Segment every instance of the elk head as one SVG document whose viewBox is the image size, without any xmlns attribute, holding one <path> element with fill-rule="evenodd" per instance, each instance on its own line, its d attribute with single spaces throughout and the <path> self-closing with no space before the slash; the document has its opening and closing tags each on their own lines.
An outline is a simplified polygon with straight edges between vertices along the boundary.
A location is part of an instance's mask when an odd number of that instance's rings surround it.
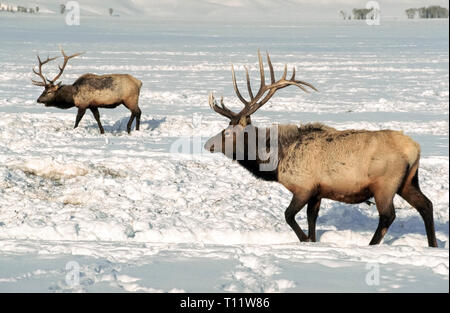
<svg viewBox="0 0 450 313">
<path fill-rule="evenodd" d="M 225 106 L 222 97 L 219 106 L 212 93 L 209 96 L 209 106 L 216 112 L 226 117 L 230 120 L 228 127 L 224 129 L 219 133 L 208 140 L 205 145 L 205 149 L 213 153 L 222 152 L 235 161 L 237 154 L 243 155 L 246 153 L 240 150 L 248 148 L 249 140 L 249 134 L 253 134 L 257 133 L 257 129 L 251 123 L 251 115 L 271 99 L 278 89 L 282 89 L 291 85 L 299 87 L 303 91 L 308 92 L 305 86 L 317 91 L 317 89 L 309 83 L 295 79 L 295 66 L 293 69 L 293 73 L 290 79 L 286 79 L 287 73 L 287 65 L 285 65 L 283 75 L 280 79 L 276 81 L 272 64 L 268 52 L 267 55 L 267 61 L 269 66 L 271 81 L 270 85 L 266 85 L 264 69 L 262 58 L 259 49 L 258 53 L 260 76 L 260 87 L 255 96 L 252 90 L 248 70 L 245 66 L 246 74 L 247 88 L 250 99 L 246 100 L 241 94 L 238 88 L 235 75 L 234 66 L 231 66 L 233 86 L 239 100 L 244 104 L 244 108 L 238 113 L 232 111 Z"/>
<path fill-rule="evenodd" d="M 80 55 L 82 53 L 76 53 L 68 57 L 62 49 L 61 52 L 64 58 L 63 66 L 59 66 L 59 73 L 51 80 L 45 77 L 42 72 L 42 66 L 49 62 L 54 60 L 59 57 L 52 57 L 54 58 L 47 57 L 47 59 L 43 61 L 40 59 L 39 55 L 37 56 L 38 60 L 38 72 L 33 67 L 33 72 L 40 77 L 42 81 L 38 81 L 32 80 L 32 83 L 37 86 L 41 86 L 44 87 L 44 90 L 37 100 L 38 103 L 43 103 L 47 106 L 51 106 L 51 105 L 55 100 L 57 92 L 62 86 L 61 82 L 55 84 L 56 80 L 60 78 L 67 64 L 69 59 L 73 58 Z"/>
</svg>

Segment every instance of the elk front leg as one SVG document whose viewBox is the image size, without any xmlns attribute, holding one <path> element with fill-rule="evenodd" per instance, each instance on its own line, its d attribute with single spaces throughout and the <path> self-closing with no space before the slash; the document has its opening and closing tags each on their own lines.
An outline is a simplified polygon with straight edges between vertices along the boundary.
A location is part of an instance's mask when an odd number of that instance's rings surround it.
<svg viewBox="0 0 450 313">
<path fill-rule="evenodd" d="M 101 134 L 104 134 L 104 130 L 102 125 L 100 119 L 99 111 L 97 107 L 90 107 L 90 109 L 94 117 L 97 122 Z"/>
<path fill-rule="evenodd" d="M 86 109 L 80 108 L 78 108 L 78 110 L 77 114 L 74 128 L 77 128 L 86 111 Z"/>
<path fill-rule="evenodd" d="M 435 229 L 433 215 L 433 205 L 431 201 L 423 194 L 419 187 L 418 174 L 417 169 L 415 169 L 415 173 L 411 181 L 407 181 L 403 189 L 399 194 L 420 213 L 424 222 L 429 246 L 432 247 L 438 247 L 435 233 Z"/>
<path fill-rule="evenodd" d="M 308 237 L 306 235 L 295 220 L 295 216 L 305 205 L 308 201 L 308 199 L 304 199 L 297 197 L 299 196 L 294 195 L 289 206 L 286 210 L 285 213 L 285 217 L 286 221 L 288 224 L 293 230 L 301 242 L 306 241 L 308 241 Z"/>
<path fill-rule="evenodd" d="M 310 241 L 315 242 L 316 242 L 316 223 L 321 202 L 320 198 L 313 197 L 309 200 L 307 208 L 308 231 L 308 237 Z"/>
</svg>

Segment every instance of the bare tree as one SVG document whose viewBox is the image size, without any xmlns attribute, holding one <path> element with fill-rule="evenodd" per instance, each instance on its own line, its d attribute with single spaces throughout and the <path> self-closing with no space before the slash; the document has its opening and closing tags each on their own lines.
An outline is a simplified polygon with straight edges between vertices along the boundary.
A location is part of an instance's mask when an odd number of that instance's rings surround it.
<svg viewBox="0 0 450 313">
<path fill-rule="evenodd" d="M 355 8 L 352 10 L 354 19 L 361 20 L 367 19 L 366 18 L 366 17 L 373 9 L 374 8 L 369 9 L 363 8 L 364 9 L 359 9 Z"/>
<path fill-rule="evenodd" d="M 406 10 L 405 11 L 405 12 L 407 16 L 409 19 L 413 19 L 416 15 L 417 13 L 417 9 L 411 8 Z"/>
<path fill-rule="evenodd" d="M 342 10 L 339 12 L 340 15 L 343 19 L 344 21 L 347 17 L 347 13 Z"/>
</svg>

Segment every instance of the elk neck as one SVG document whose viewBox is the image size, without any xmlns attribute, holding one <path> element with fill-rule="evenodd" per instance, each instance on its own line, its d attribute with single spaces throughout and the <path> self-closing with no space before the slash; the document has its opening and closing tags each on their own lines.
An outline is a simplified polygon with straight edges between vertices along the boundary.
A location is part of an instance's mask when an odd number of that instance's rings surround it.
<svg viewBox="0 0 450 313">
<path fill-rule="evenodd" d="M 267 181 L 278 181 L 278 154 L 279 152 L 276 146 L 271 145 L 271 134 L 269 128 L 261 128 L 255 127 L 255 132 L 256 138 L 250 140 L 255 140 L 257 142 L 249 145 L 247 136 L 244 142 L 244 158 L 235 160 L 257 178 Z M 271 162 L 275 162 L 273 166 L 267 166 Z M 259 138 L 265 134 L 265 141 L 264 138 Z M 260 146 L 260 140 L 263 145 L 265 146 Z M 248 150 L 252 148 L 252 151 Z"/>
<path fill-rule="evenodd" d="M 71 85 L 62 85 L 57 91 L 53 100 L 46 105 L 56 107 L 62 109 L 67 109 L 71 108 L 75 106 L 74 99 L 75 88 Z"/>
<path fill-rule="evenodd" d="M 273 145 L 270 128 L 256 128 L 256 136 L 257 140 L 255 153 L 252 155 L 256 155 L 256 159 L 249 159 L 249 147 L 251 150 L 254 145 L 250 145 L 245 141 L 244 160 L 237 160 L 238 163 L 245 168 L 257 178 L 267 181 L 279 181 L 278 177 L 279 165 L 283 158 L 285 158 L 288 148 L 293 144 L 301 144 L 303 135 L 305 135 L 297 125 L 277 125 L 277 133 L 276 131 L 277 139 L 276 144 L 277 150 Z M 265 145 L 264 147 L 258 147 L 258 137 L 264 132 L 266 136 Z M 262 165 L 269 163 L 269 162 L 274 161 L 276 165 L 273 170 L 262 170 Z M 266 154 L 262 158 L 261 153 L 265 151 L 267 153 L 269 153 L 269 160 Z M 276 160 L 272 159 L 276 156 Z"/>
</svg>

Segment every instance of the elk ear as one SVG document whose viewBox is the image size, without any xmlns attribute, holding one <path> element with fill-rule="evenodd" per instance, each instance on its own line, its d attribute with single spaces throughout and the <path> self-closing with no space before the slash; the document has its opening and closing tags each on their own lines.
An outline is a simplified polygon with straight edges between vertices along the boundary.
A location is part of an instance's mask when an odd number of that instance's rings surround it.
<svg viewBox="0 0 450 313">
<path fill-rule="evenodd" d="M 62 82 L 60 82 L 56 85 L 58 89 L 62 86 Z"/>
</svg>

